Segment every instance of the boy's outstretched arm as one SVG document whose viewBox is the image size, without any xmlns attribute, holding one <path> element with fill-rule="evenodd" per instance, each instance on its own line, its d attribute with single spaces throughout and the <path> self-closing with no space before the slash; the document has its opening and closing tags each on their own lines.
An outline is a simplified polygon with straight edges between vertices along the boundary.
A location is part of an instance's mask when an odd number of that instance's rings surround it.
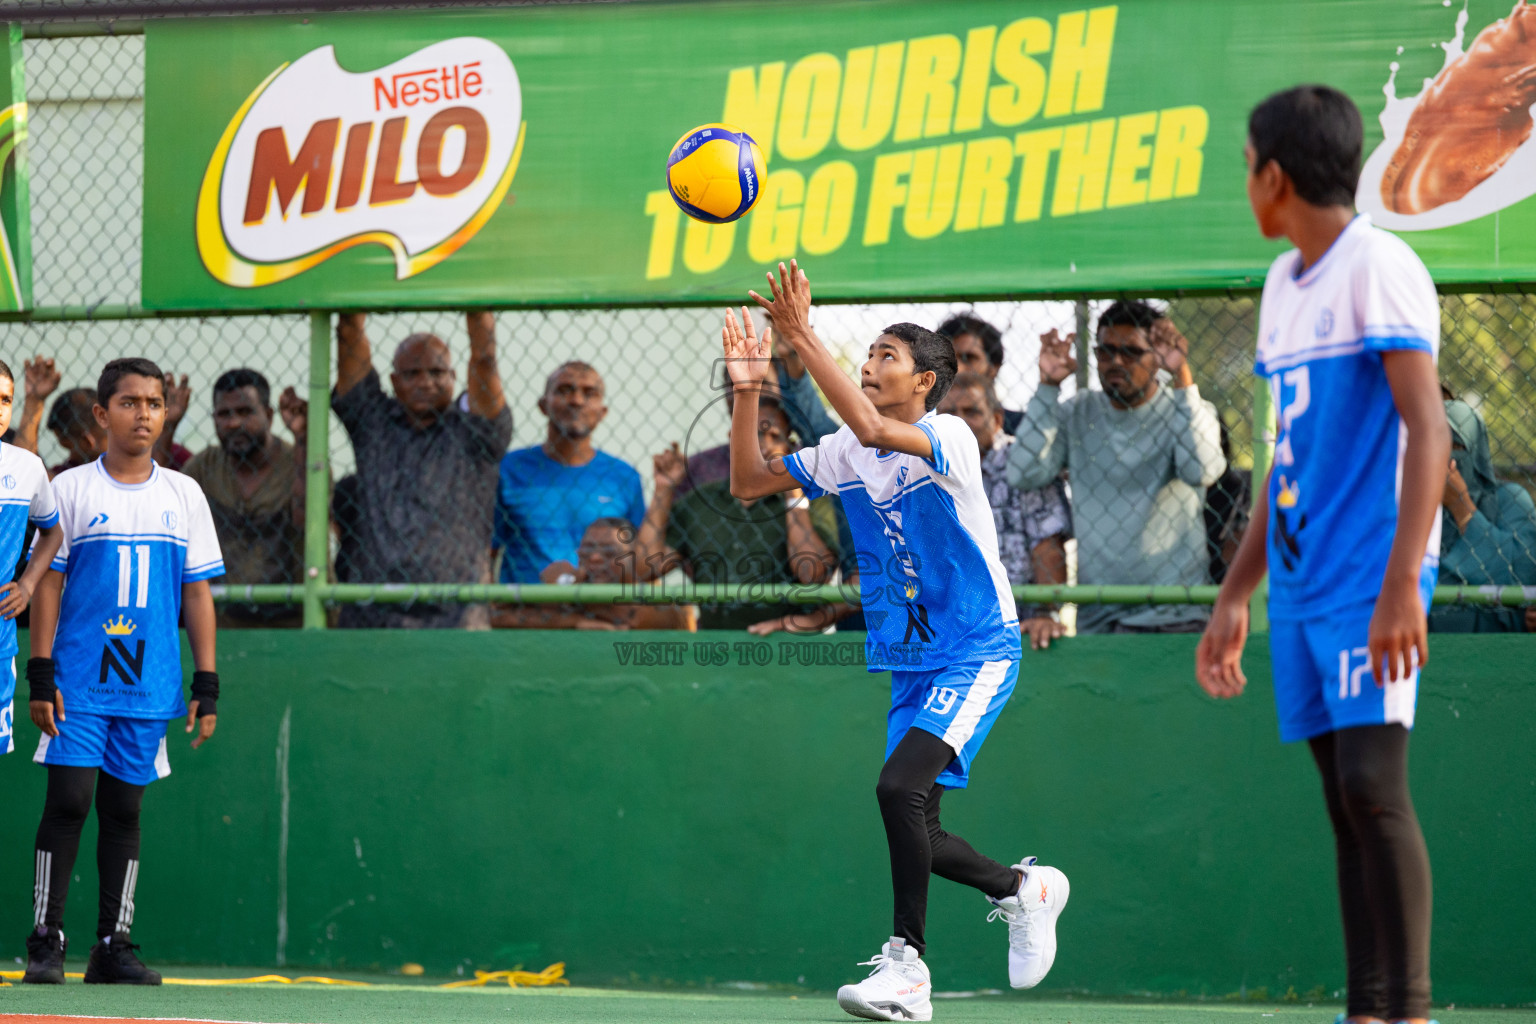
<svg viewBox="0 0 1536 1024">
<path fill-rule="evenodd" d="M 1419 590 L 1423 558 L 1432 527 L 1438 518 L 1450 456 L 1450 435 L 1434 359 L 1427 351 L 1395 350 L 1382 353 L 1383 365 L 1395 405 L 1408 433 L 1402 469 L 1396 532 L 1369 631 L 1370 664 L 1377 685 L 1409 678 L 1416 665 L 1423 666 L 1428 660 L 1426 611 Z"/>
<path fill-rule="evenodd" d="M 1219 592 L 1213 612 L 1197 648 L 1197 681 L 1209 695 L 1219 698 L 1234 697 L 1244 690 L 1246 679 L 1241 667 L 1241 658 L 1249 623 L 1249 601 L 1264 577 L 1266 569 L 1267 501 L 1269 479 L 1267 475 L 1254 497 L 1250 521 Z"/>
<path fill-rule="evenodd" d="M 837 412 L 863 446 L 912 454 L 927 459 L 933 458 L 932 443 L 927 434 L 913 425 L 882 416 L 860 387 L 843 372 L 809 324 L 811 297 L 808 279 L 793 259 L 788 268 L 779 263 L 777 280 L 771 271 L 767 276 L 773 300 L 766 299 L 753 290 L 748 293 L 768 314 L 780 335 L 788 338 L 813 378 Z"/>
<path fill-rule="evenodd" d="M 738 321 L 734 310 L 727 310 L 722 336 L 726 369 L 734 394 L 730 440 L 730 488 L 732 495 L 740 499 L 751 500 L 800 487 L 802 483 L 789 473 L 781 456 L 765 462 L 758 443 L 759 395 L 771 371 L 771 331 L 767 329 L 759 339 L 747 310 L 742 308 L 742 320 Z"/>
<path fill-rule="evenodd" d="M 216 614 L 208 580 L 183 584 L 183 617 L 194 664 L 193 698 L 190 702 L 185 732 L 198 731 L 191 744 L 193 748 L 199 747 L 213 735 L 216 725 L 217 678 L 216 673 Z M 204 695 L 203 691 L 211 685 L 211 694 Z"/>
</svg>

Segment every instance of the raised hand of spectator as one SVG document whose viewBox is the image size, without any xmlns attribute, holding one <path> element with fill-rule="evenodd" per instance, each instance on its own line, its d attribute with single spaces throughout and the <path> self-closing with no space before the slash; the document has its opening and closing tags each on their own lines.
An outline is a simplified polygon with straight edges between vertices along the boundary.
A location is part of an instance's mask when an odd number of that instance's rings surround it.
<svg viewBox="0 0 1536 1024">
<path fill-rule="evenodd" d="M 1048 332 L 1041 334 L 1041 354 L 1039 360 L 1039 371 L 1041 383 L 1045 385 L 1054 386 L 1058 385 L 1076 372 L 1078 366 L 1075 351 L 1077 336 L 1075 332 L 1067 334 L 1064 339 L 1054 327 Z"/>
<path fill-rule="evenodd" d="M 36 454 L 38 447 L 38 437 L 43 420 L 46 400 L 59 386 L 61 378 L 53 359 L 38 355 L 35 359 L 24 361 L 23 381 L 25 392 L 22 403 L 22 415 L 15 425 L 15 446 Z"/>
<path fill-rule="evenodd" d="M 1162 365 L 1174 378 L 1173 387 L 1186 387 L 1192 380 L 1188 365 L 1188 341 L 1167 317 L 1161 317 L 1153 322 L 1149 340 Z"/>
<path fill-rule="evenodd" d="M 674 491 L 684 480 L 687 474 L 687 459 L 682 453 L 678 443 L 672 442 L 668 448 L 653 457 L 653 473 L 656 487 Z"/>
<path fill-rule="evenodd" d="M 61 373 L 56 369 L 54 360 L 40 355 L 33 359 L 24 362 L 24 378 L 25 400 L 41 402 L 54 392 L 61 382 Z"/>
<path fill-rule="evenodd" d="M 291 386 L 284 389 L 279 398 L 279 409 L 282 420 L 297 442 L 307 437 L 308 402 L 300 398 L 295 388 Z"/>
<path fill-rule="evenodd" d="M 1460 472 L 1456 461 L 1453 457 L 1449 463 L 1442 500 L 1445 508 L 1451 515 L 1459 529 L 1463 532 L 1477 510 L 1476 505 L 1471 496 L 1469 487 Z"/>
<path fill-rule="evenodd" d="M 166 428 L 167 433 L 172 432 L 185 416 L 190 406 L 191 391 L 187 376 L 183 373 L 178 384 L 174 373 L 167 373 L 164 378 L 164 392 L 165 396 Z"/>
<path fill-rule="evenodd" d="M 336 328 L 337 346 L 337 376 L 335 391 L 337 396 L 345 395 L 364 380 L 372 370 L 371 345 L 366 332 L 366 314 L 359 312 L 346 312 L 338 315 Z"/>
</svg>

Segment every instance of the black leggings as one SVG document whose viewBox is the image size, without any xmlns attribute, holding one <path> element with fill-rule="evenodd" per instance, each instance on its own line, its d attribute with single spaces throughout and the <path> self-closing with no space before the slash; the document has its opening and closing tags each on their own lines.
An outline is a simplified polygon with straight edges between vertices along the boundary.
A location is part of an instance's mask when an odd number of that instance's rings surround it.
<svg viewBox="0 0 1536 1024">
<path fill-rule="evenodd" d="M 91 808 L 93 788 L 99 828 L 97 858 L 100 889 L 97 937 L 129 932 L 132 923 L 140 843 L 140 812 L 145 786 L 127 783 L 103 771 L 89 767 L 49 765 L 45 804 L 35 843 L 34 926 L 62 930 L 65 902 L 83 826 Z"/>
<path fill-rule="evenodd" d="M 895 901 L 893 936 L 901 937 L 921 954 L 925 950 L 924 931 L 930 873 L 967 885 L 999 900 L 1014 894 L 1020 881 L 1014 870 L 977 853 L 966 841 L 943 830 L 939 821 L 940 799 L 945 788 L 934 781 L 956 756 L 954 750 L 939 737 L 915 727 L 904 736 L 883 767 L 876 790 L 888 839 Z"/>
<path fill-rule="evenodd" d="M 1429 953 L 1432 900 L 1430 862 L 1409 792 L 1407 777 L 1408 731 L 1397 724 L 1348 728 L 1313 738 L 1309 743 L 1323 780 L 1324 793 L 1336 838 L 1337 868 L 1347 958 L 1348 1014 L 1374 1016 L 1389 1020 L 1429 1016 L 1430 998 Z"/>
</svg>

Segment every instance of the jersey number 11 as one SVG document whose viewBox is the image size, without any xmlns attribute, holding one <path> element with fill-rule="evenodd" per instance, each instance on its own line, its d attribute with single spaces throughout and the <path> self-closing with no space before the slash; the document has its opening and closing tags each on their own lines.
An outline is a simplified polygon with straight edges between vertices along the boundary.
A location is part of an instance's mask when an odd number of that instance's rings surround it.
<svg viewBox="0 0 1536 1024">
<path fill-rule="evenodd" d="M 117 545 L 119 568 L 117 606 L 146 608 L 148 603 L 151 548 L 148 544 L 135 545 Z M 137 565 L 137 581 L 134 580 L 135 554 Z M 130 595 L 133 599 L 130 605 Z"/>
</svg>

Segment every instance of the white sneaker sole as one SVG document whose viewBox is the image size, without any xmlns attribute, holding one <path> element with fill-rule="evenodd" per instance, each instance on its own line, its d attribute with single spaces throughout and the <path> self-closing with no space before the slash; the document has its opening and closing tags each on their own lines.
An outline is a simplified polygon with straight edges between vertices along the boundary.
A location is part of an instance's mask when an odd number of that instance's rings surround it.
<svg viewBox="0 0 1536 1024">
<path fill-rule="evenodd" d="M 1015 982 L 1010 976 L 1010 986 L 1016 989 L 1026 989 L 1035 987 L 1047 976 L 1053 965 L 1057 949 L 1055 928 L 1057 919 L 1068 902 L 1070 895 L 1070 884 L 1064 873 L 1052 867 L 1042 866 L 1033 869 L 1042 873 L 1048 899 L 1047 908 L 1040 913 L 1042 959 L 1044 966 L 1038 978 L 1022 983 Z"/>
<path fill-rule="evenodd" d="M 872 1003 L 866 1000 L 855 985 L 845 985 L 838 990 L 837 1001 L 840 1007 L 849 1014 L 864 1019 L 886 1021 L 930 1021 L 932 1017 L 931 1000 L 923 999 L 921 1003 L 909 1005 L 895 1001 Z"/>
</svg>

